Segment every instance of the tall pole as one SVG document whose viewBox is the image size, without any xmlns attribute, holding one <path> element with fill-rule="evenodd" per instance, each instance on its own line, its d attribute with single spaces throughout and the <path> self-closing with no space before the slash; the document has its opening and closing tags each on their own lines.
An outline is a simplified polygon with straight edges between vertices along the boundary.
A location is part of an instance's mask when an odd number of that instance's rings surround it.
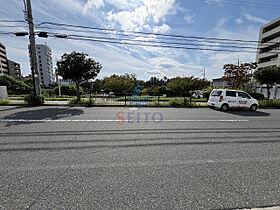
<svg viewBox="0 0 280 210">
<path fill-rule="evenodd" d="M 25 5 L 26 9 L 25 13 L 26 15 L 26 19 L 28 23 L 29 27 L 29 42 L 30 42 L 29 46 L 29 50 L 31 69 L 33 79 L 34 93 L 35 96 L 39 96 L 41 93 L 39 77 L 37 61 L 36 49 L 35 40 L 34 26 L 32 12 L 31 4 L 31 0 L 24 0 Z"/>
<path fill-rule="evenodd" d="M 207 78 L 206 77 L 206 70 L 204 66 L 203 71 L 203 79 Z"/>
</svg>

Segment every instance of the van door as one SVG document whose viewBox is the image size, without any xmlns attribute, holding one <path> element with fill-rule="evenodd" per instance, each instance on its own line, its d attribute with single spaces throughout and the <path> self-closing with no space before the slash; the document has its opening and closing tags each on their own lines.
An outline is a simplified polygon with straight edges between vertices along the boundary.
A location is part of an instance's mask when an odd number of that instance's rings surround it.
<svg viewBox="0 0 280 210">
<path fill-rule="evenodd" d="M 243 92 L 238 92 L 238 106 L 241 108 L 245 108 L 243 109 L 247 108 L 250 108 L 251 104 L 251 98 L 247 93 Z"/>
<path fill-rule="evenodd" d="M 237 102 L 237 92 L 235 91 L 231 91 L 227 90 L 226 93 L 226 100 L 230 108 L 234 108 L 238 107 Z"/>
<path fill-rule="evenodd" d="M 220 90 L 213 90 L 210 95 L 209 100 L 210 104 L 208 105 L 214 106 L 219 102 L 220 98 L 221 94 L 222 96 L 222 91 Z"/>
</svg>

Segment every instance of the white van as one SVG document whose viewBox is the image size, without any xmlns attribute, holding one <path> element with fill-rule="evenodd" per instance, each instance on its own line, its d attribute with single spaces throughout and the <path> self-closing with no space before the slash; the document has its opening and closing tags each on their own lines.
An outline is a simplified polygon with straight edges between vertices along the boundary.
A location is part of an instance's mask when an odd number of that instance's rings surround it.
<svg viewBox="0 0 280 210">
<path fill-rule="evenodd" d="M 251 97 L 248 93 L 241 91 L 237 90 L 223 89 L 214 89 L 211 93 L 208 102 L 208 106 L 215 108 L 221 109 L 222 111 L 226 111 L 229 109 L 249 109 L 253 111 L 256 111 L 259 105 L 257 100 Z"/>
</svg>

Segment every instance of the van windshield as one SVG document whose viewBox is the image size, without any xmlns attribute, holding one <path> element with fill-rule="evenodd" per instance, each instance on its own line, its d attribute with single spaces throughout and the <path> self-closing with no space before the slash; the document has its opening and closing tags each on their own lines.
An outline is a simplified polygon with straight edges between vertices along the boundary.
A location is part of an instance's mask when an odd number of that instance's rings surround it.
<svg viewBox="0 0 280 210">
<path fill-rule="evenodd" d="M 212 96 L 221 96 L 222 92 L 223 91 L 220 91 L 214 90 L 211 95 Z"/>
</svg>

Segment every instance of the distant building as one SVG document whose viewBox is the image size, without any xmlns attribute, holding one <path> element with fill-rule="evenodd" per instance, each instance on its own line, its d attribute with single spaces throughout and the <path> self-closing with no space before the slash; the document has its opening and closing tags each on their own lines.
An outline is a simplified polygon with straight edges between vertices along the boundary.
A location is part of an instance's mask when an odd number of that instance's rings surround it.
<svg viewBox="0 0 280 210">
<path fill-rule="evenodd" d="M 50 47 L 45 44 L 37 44 L 36 47 L 37 57 L 38 65 L 39 77 L 41 86 L 46 87 L 52 86 L 54 83 L 54 76 L 52 58 L 52 52 L 50 48 Z"/>
<path fill-rule="evenodd" d="M 258 49 L 259 47 L 260 49 L 257 54 L 256 60 L 258 64 L 258 69 L 260 68 L 272 66 L 280 66 L 280 55 L 279 57 L 280 49 L 280 18 L 278 18 L 266 24 L 260 28 Z M 271 90 L 271 99 L 275 98 L 280 99 L 280 86 L 278 85 Z M 256 92 L 263 93 L 266 97 L 267 93 L 267 89 L 265 85 L 258 85 L 256 90 L 258 91 Z"/>
<path fill-rule="evenodd" d="M 30 74 L 28 75 L 23 77 L 23 81 L 24 80 L 32 79 L 32 75 Z"/>
<path fill-rule="evenodd" d="M 20 64 L 11 60 L 8 60 L 8 71 L 9 75 L 13 77 L 18 80 L 22 80 L 23 78 L 22 79 Z"/>
<path fill-rule="evenodd" d="M 6 51 L 6 47 L 0 42 L 0 76 L 4 75 L 8 75 L 8 63 Z"/>
<path fill-rule="evenodd" d="M 74 85 L 75 83 L 71 80 L 59 79 L 60 85 Z"/>
<path fill-rule="evenodd" d="M 231 85 L 229 85 L 229 83 L 221 78 L 217 78 L 219 79 L 213 79 L 212 86 L 213 87 L 217 87 L 228 88 L 233 86 Z"/>
</svg>

